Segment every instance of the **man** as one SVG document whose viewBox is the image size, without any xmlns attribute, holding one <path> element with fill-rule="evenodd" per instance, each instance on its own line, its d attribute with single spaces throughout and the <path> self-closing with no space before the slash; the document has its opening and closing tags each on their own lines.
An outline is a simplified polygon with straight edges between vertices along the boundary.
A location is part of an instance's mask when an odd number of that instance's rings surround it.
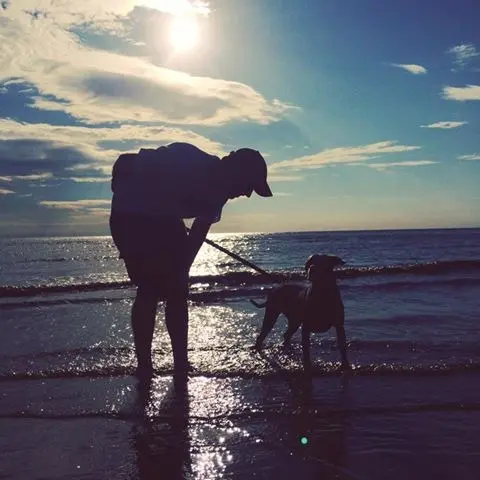
<svg viewBox="0 0 480 480">
<path fill-rule="evenodd" d="M 245 148 L 232 152 L 221 160 L 187 143 L 174 143 L 155 149 L 141 149 L 138 154 L 122 154 L 113 165 L 112 188 L 113 194 L 110 224 L 113 239 L 125 263 L 128 275 L 137 288 L 131 319 L 137 360 L 137 376 L 145 381 L 153 375 L 151 348 L 158 300 L 165 300 L 165 322 L 171 341 L 174 363 L 174 379 L 183 383 L 187 378 L 188 366 L 187 346 L 188 334 L 188 280 L 189 270 L 212 224 L 220 220 L 222 209 L 228 200 L 241 196 L 250 197 L 253 191 L 263 197 L 271 197 L 272 193 L 267 182 L 267 166 L 261 154 L 253 149 Z M 189 234 L 183 222 L 184 218 L 194 218 Z"/>
</svg>

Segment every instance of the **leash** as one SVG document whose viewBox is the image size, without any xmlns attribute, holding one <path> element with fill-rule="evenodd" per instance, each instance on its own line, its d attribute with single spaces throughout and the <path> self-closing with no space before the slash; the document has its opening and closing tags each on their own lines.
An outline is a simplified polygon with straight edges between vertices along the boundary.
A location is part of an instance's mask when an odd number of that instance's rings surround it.
<svg viewBox="0 0 480 480">
<path fill-rule="evenodd" d="M 234 253 L 229 250 L 206 238 L 204 242 L 222 252 L 230 256 L 241 263 L 258 272 L 269 277 L 273 275 L 254 264 Z M 189 233 L 191 228 L 185 227 Z"/>
</svg>

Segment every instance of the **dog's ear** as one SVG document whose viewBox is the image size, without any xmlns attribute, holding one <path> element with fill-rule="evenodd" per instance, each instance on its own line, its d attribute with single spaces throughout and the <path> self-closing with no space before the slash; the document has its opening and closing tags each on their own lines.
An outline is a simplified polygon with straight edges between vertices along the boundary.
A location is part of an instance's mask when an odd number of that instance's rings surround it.
<svg viewBox="0 0 480 480">
<path fill-rule="evenodd" d="M 338 266 L 343 265 L 346 263 L 344 260 L 337 256 L 333 255 L 329 256 L 328 257 L 332 268 L 334 268 Z"/>
<path fill-rule="evenodd" d="M 318 254 L 312 254 L 307 260 L 305 264 L 305 271 L 308 273 L 309 268 L 314 265 L 318 264 L 321 260 L 322 255 Z"/>
<path fill-rule="evenodd" d="M 308 277 L 308 272 L 310 267 L 312 263 L 312 259 L 313 255 L 311 255 L 306 261 L 304 267 L 307 274 Z"/>
</svg>

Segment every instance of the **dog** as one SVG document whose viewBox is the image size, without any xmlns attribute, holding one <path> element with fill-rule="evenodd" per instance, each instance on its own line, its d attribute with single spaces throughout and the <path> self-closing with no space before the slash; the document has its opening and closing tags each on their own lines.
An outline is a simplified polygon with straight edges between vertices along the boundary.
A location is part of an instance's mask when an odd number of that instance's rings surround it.
<svg viewBox="0 0 480 480">
<path fill-rule="evenodd" d="M 251 300 L 254 305 L 259 308 L 265 308 L 265 313 L 261 330 L 255 342 L 255 348 L 260 350 L 265 339 L 281 313 L 288 319 L 288 326 L 284 336 L 284 344 L 288 344 L 291 338 L 301 325 L 302 329 L 302 342 L 303 364 L 305 371 L 311 371 L 310 346 L 310 334 L 316 332 L 326 332 L 333 326 L 336 330 L 337 342 L 341 356 L 341 369 L 350 369 L 346 351 L 346 338 L 344 326 L 344 306 L 336 280 L 334 268 L 345 263 L 339 256 L 314 254 L 309 257 L 304 265 L 310 284 L 306 287 L 300 284 L 288 283 L 283 284 L 273 290 L 269 293 L 265 302 L 261 303 Z"/>
</svg>

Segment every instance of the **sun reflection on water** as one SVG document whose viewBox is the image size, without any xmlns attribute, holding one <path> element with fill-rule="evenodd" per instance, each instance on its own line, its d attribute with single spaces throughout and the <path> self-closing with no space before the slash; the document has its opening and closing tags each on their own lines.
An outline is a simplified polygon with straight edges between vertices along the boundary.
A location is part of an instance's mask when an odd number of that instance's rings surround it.
<svg viewBox="0 0 480 480">
<path fill-rule="evenodd" d="M 191 276 L 221 275 L 233 271 L 244 270 L 248 268 L 226 254 L 218 250 L 214 247 L 205 243 L 201 248 L 190 271 Z M 243 234 L 213 234 L 208 236 L 210 240 L 224 248 L 247 260 L 252 261 L 258 253 L 259 249 L 259 242 L 255 241 L 255 237 Z"/>
<path fill-rule="evenodd" d="M 138 395 L 143 406 L 143 426 L 135 432 L 135 438 L 139 467 L 147 468 L 150 474 L 162 463 L 166 475 L 188 472 L 196 479 L 206 479 L 223 478 L 233 461 L 237 446 L 250 436 L 249 432 L 237 426 L 227 417 L 243 409 L 244 400 L 235 380 L 229 379 L 215 380 L 203 377 L 193 377 L 188 383 L 187 392 L 177 392 L 172 386 L 171 376 L 153 379 L 148 391 Z"/>
</svg>

